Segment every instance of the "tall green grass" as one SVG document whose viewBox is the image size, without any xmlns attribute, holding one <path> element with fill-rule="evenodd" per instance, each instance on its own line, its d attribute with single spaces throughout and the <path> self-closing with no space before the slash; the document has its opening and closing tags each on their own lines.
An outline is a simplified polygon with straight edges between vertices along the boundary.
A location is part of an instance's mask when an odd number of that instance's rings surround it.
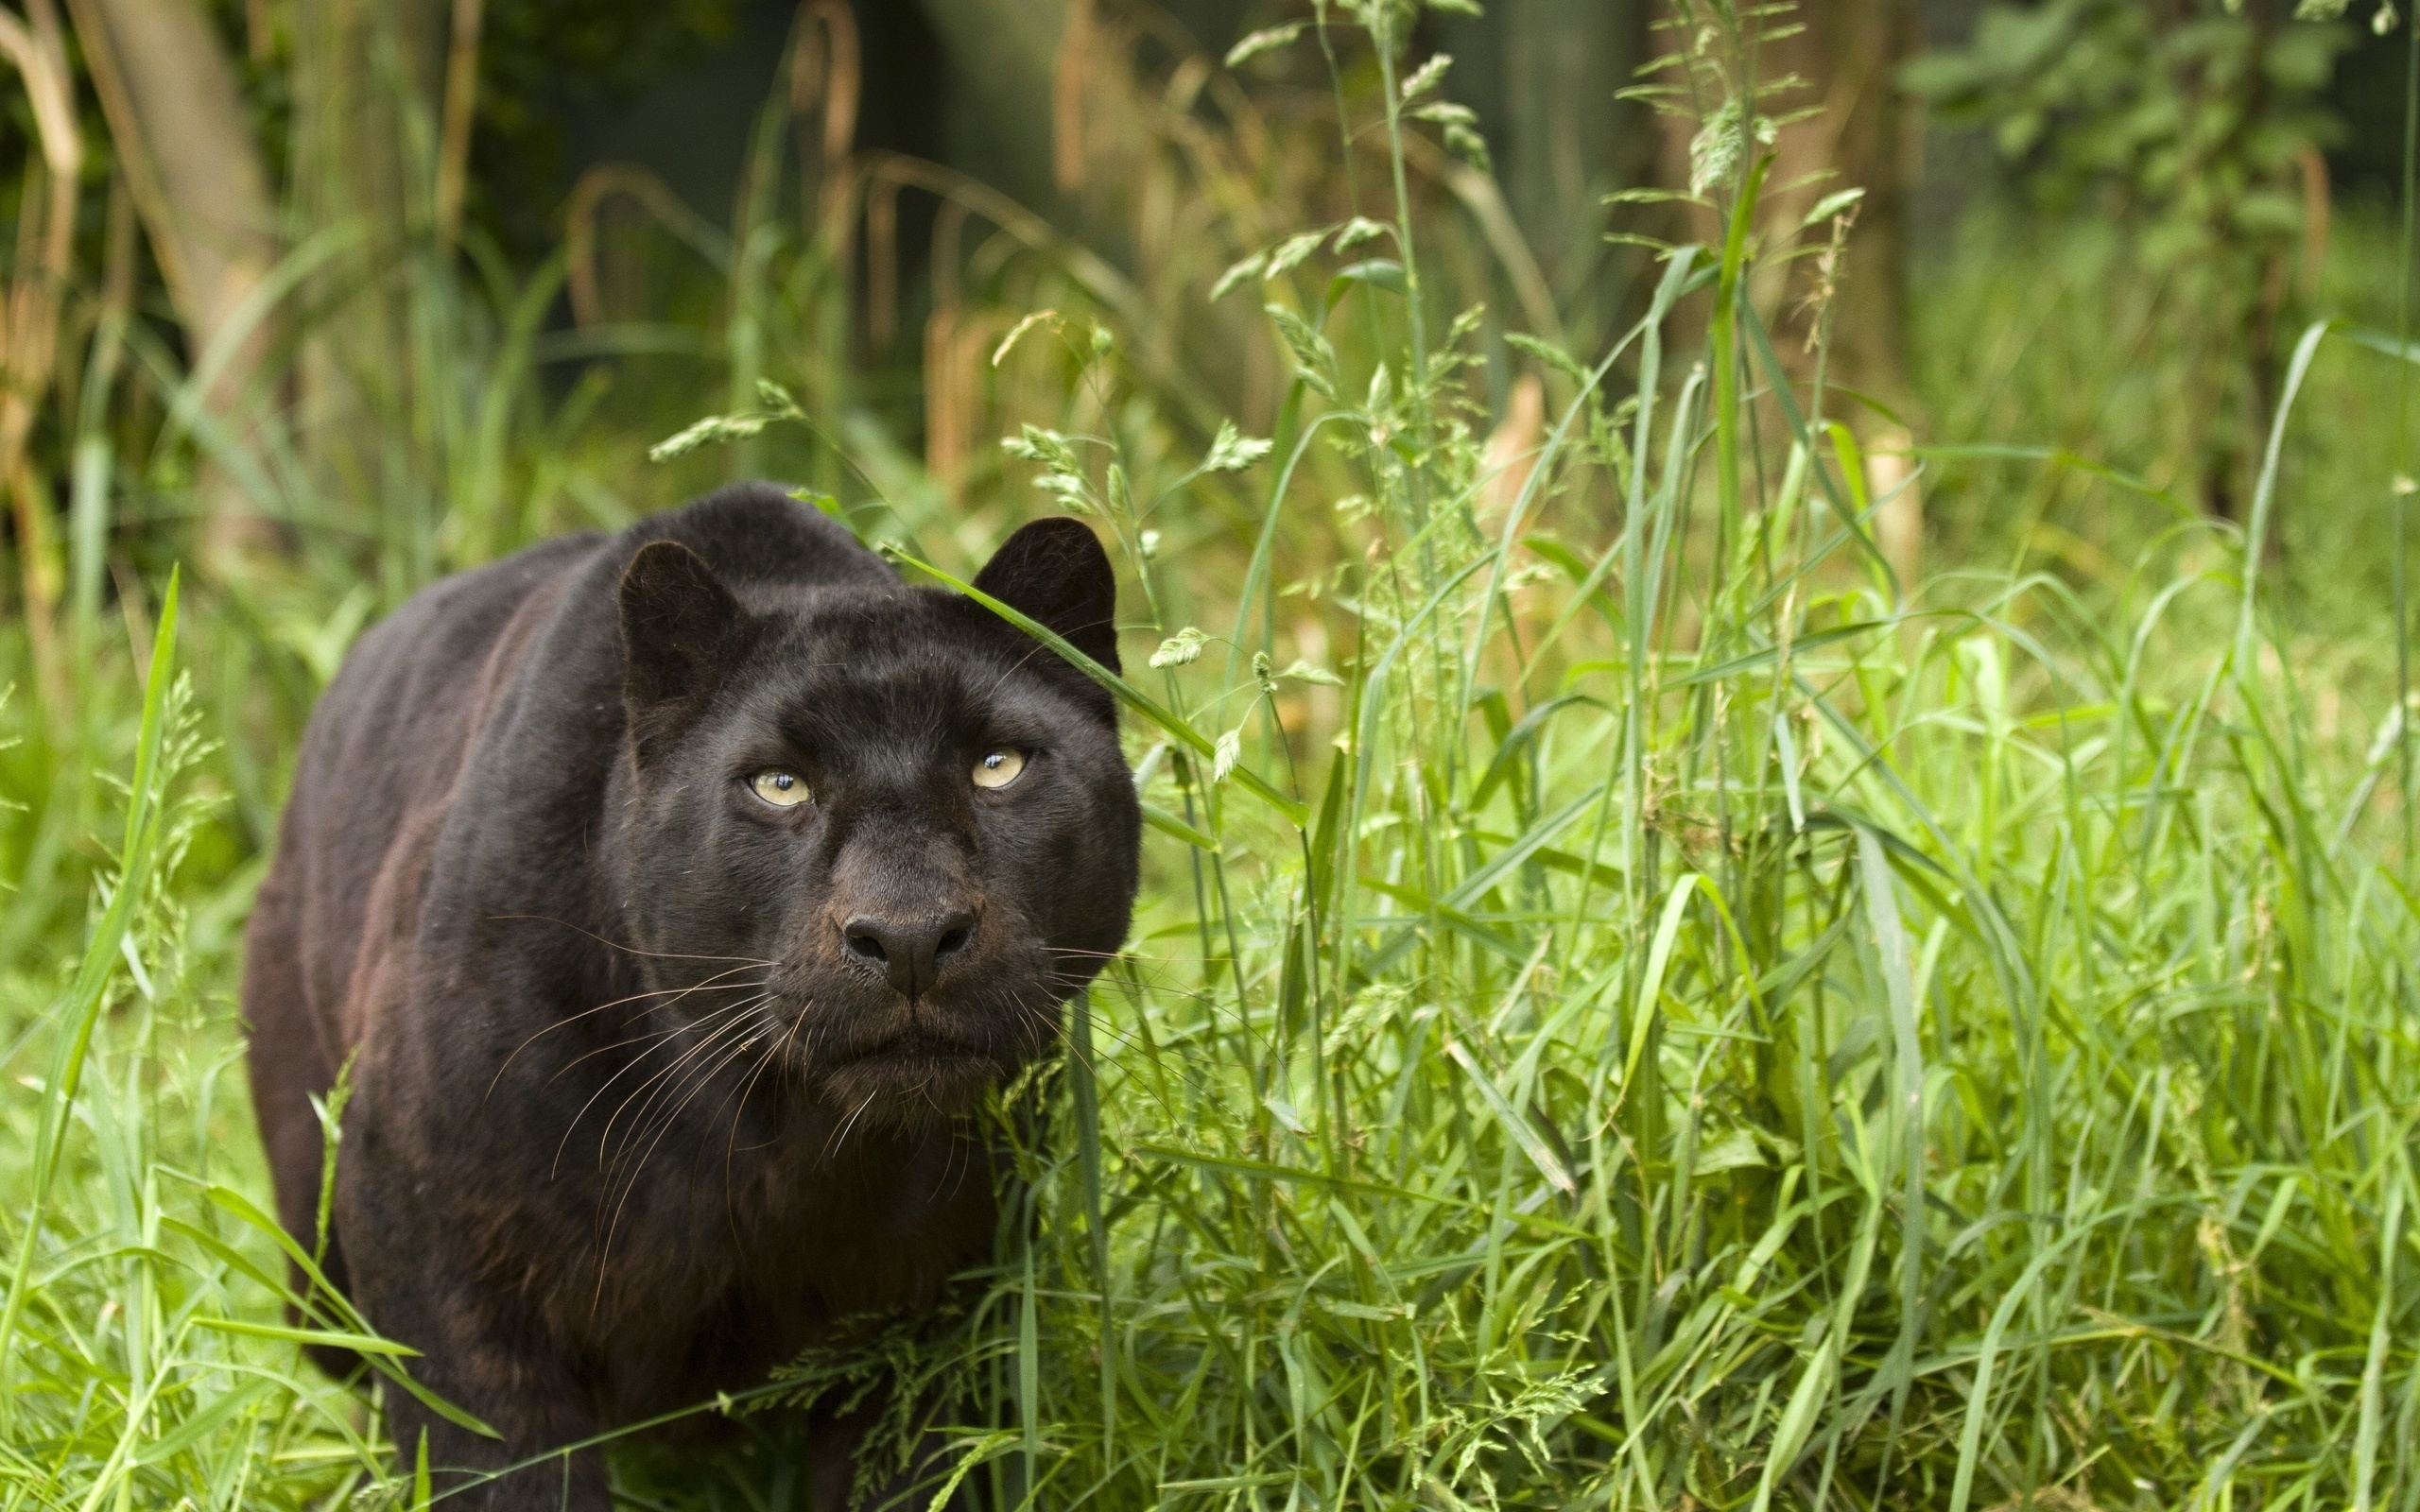
<svg viewBox="0 0 2420 1512">
<path fill-rule="evenodd" d="M 1340 6 L 1320 33 L 1356 127 L 1388 151 L 1336 223 L 1239 280 L 1291 369 L 1266 441 L 1168 414 L 1167 353 L 1067 283 L 987 369 L 1024 377 L 999 490 L 959 506 L 835 393 L 801 380 L 717 433 L 818 475 L 911 576 L 952 582 L 1016 508 L 1087 512 L 1123 550 L 1132 591 L 1124 699 L 1150 824 L 1145 900 L 1129 953 L 1071 1012 L 1067 1055 L 1002 1094 L 999 1125 L 1018 1157 L 996 1259 L 934 1319 L 871 1319 L 743 1404 L 744 1446 L 702 1463 L 634 1443 L 616 1464 L 633 1506 L 797 1506 L 796 1406 L 884 1392 L 898 1449 L 936 1425 L 991 1505 L 1009 1507 L 2344 1507 L 2420 1506 L 2420 1254 L 2412 1251 L 2415 913 L 2390 624 L 2341 681 L 2277 612 L 2276 569 L 2221 524 L 2090 585 L 1991 559 L 1903 584 L 1873 545 L 1869 473 L 1838 404 L 1784 359 L 1746 290 L 1791 231 L 1758 216 L 1754 146 L 1720 198 L 1731 235 L 1651 267 L 1635 324 L 1590 353 L 1523 342 L 1556 400 L 1515 468 L 1489 445 L 1477 361 L 1488 328 L 1445 296 L 1410 158 L 1402 10 Z M 348 1389 L 302 1363 L 242 1091 L 230 948 L 295 711 L 369 607 L 330 580 L 124 609 L 144 654 L 87 667 L 76 726 L 47 709 L 6 763 L 26 951 L 4 986 L 7 1310 L 0 1314 L 0 1506 L 413 1505 L 424 1493 L 386 1454 L 375 1403 L 408 1382 L 409 1358 L 360 1338 L 384 1367 Z M 609 465 L 526 369 L 538 336 L 463 308 L 452 360 L 498 378 L 487 452 L 447 453 L 400 421 L 393 438 L 466 524 L 402 576 L 504 547 L 552 522 L 502 502 L 524 481 Z M 726 366 L 739 402 L 818 328 L 774 301 Z M 2317 327 L 2295 354 L 2393 383 L 2392 337 Z M 2296 511 L 2289 389 L 2247 532 Z M 304 1332 L 367 1327 L 318 1297 Z M 1755 18 L 1702 7 L 1718 49 Z M 84 782 L 108 752 L 129 783 Z"/>
</svg>

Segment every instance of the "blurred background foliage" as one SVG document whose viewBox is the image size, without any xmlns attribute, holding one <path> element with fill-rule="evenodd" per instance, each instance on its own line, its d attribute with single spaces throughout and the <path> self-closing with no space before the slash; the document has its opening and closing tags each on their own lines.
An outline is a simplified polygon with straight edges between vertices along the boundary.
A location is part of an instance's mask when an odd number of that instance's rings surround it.
<svg viewBox="0 0 2420 1512">
<path fill-rule="evenodd" d="M 56 283 L 62 348 L 41 377 L 66 398 L 91 368 L 150 396 L 104 407 L 133 498 L 111 521 L 121 550 L 290 562 L 334 548 L 389 602 L 439 568 L 663 494 L 664 474 L 629 472 L 665 395 L 708 384 L 744 400 L 770 362 L 794 361 L 826 415 L 860 414 L 952 495 L 982 486 L 995 382 L 969 369 L 981 328 L 1083 250 L 1094 301 L 1150 326 L 1153 370 L 1187 382 L 1193 410 L 1266 424 L 1277 390 L 1265 336 L 1200 305 L 1219 272 L 1304 209 L 1350 209 L 1322 132 L 1328 90 L 1302 57 L 1269 54 L 1236 77 L 1212 65 L 1236 37 L 1291 13 L 1268 0 L 790 6 L 784 0 L 573 4 L 561 0 L 76 0 L 26 10 L 34 47 L 56 47 L 78 147 L 68 233 L 17 215 L 28 265 L 64 240 Z M 1845 184 L 1865 190 L 1841 276 L 1835 378 L 1944 443 L 1937 422 L 1995 384 L 1923 378 L 1910 332 L 1978 277 L 2033 275 L 2107 225 L 2126 227 L 2124 257 L 2036 305 L 2133 298 L 2140 312 L 2026 434 L 2051 434 L 2148 379 L 2168 416 L 2107 457 L 2223 516 L 2238 513 L 2282 363 L 2277 334 L 2321 304 L 2332 241 L 2376 232 L 2394 185 L 2397 49 L 2365 4 L 2325 23 L 2293 18 L 2285 0 L 1823 3 L 1768 41 L 1759 67 L 1783 156 L 1773 182 L 1799 208 Z M 1662 45 L 1651 0 L 1526 0 L 1480 13 L 1425 12 L 1417 45 L 1455 56 L 1444 94 L 1469 110 L 1490 173 L 1432 133 L 1414 153 L 1466 293 L 1490 304 L 1489 400 L 1501 420 L 1534 366 L 1493 337 L 1499 325 L 1598 346 L 1640 305 L 1639 247 L 1705 232 L 1685 205 L 1604 203 L 1613 192 L 1686 188 L 1690 118 L 1667 114 L 1633 74 Z M 547 414 L 590 452 L 562 476 L 511 478 L 512 506 L 454 499 L 457 461 L 475 408 L 427 377 L 447 341 L 493 339 L 507 429 Z M 27 605 L 49 610 L 67 510 L 14 510 Z M 360 405 L 426 407 L 414 425 L 432 450 L 406 464 L 348 454 Z M 31 90 L 9 100 L 0 151 L 27 166 L 9 192 L 53 198 Z M 71 471 L 73 410 L 38 405 L 24 460 L 54 496 Z M 1816 273 L 1770 272 L 1763 301 L 1784 319 Z M 182 531 L 144 528 L 194 473 Z M 168 393 L 199 364 L 216 369 L 177 416 Z M 125 334 L 96 345 L 109 308 L 126 310 Z M 527 449 L 489 440 L 491 468 Z"/>
<path fill-rule="evenodd" d="M 1292 14 L 1268 0 L 790 6 L 784 0 L 573 4 L 561 0 L 80 0 L 26 10 L 34 47 L 56 47 L 78 146 L 66 234 L 19 213 L 19 257 L 32 266 L 57 246 L 58 352 L 39 377 L 66 399 L 90 371 L 129 387 L 129 404 L 98 404 L 123 458 L 111 537 L 122 555 L 341 561 L 389 603 L 440 567 L 662 497 L 666 475 L 631 470 L 667 393 L 749 395 L 756 377 L 787 360 L 826 416 L 859 415 L 951 496 L 983 492 L 998 381 L 972 370 L 980 330 L 1087 254 L 1088 298 L 1149 327 L 1152 370 L 1184 383 L 1193 412 L 1266 424 L 1279 386 L 1259 322 L 1201 305 L 1218 273 L 1304 211 L 1350 210 L 1322 121 L 1329 91 L 1303 56 L 1268 54 L 1235 77 L 1213 65 L 1237 36 Z M 1866 191 L 1839 277 L 1835 378 L 1944 444 L 1940 422 L 2015 374 L 1924 373 L 1965 343 L 1919 353 L 1910 334 L 1980 280 L 2040 275 L 2112 224 L 2126 228 L 2121 258 L 2028 301 L 2053 312 L 2094 298 L 2135 302 L 2023 435 L 2070 430 L 2145 382 L 2167 413 L 2104 454 L 2202 509 L 2238 514 L 2282 362 L 2277 342 L 2358 260 L 2329 253 L 2383 225 L 2396 170 L 2398 52 L 2366 3 L 2325 22 L 2293 19 L 2286 0 L 1826 3 L 1770 39 L 1759 65 L 1783 156 L 1773 183 L 1799 209 L 1846 184 Z M 1490 173 L 1428 130 L 1413 158 L 1465 293 L 1489 303 L 1490 407 L 1503 420 L 1535 367 L 1494 336 L 1503 327 L 1599 346 L 1640 306 L 1640 247 L 1706 232 L 1685 204 L 1605 204 L 1609 193 L 1686 188 L 1691 119 L 1662 113 L 1633 74 L 1663 45 L 1651 0 L 1526 0 L 1480 13 L 1424 12 L 1417 45 L 1455 56 L 1443 94 L 1469 110 Z M 51 507 L 12 510 L 27 605 L 55 610 L 75 409 L 37 404 L 24 458 Z M 485 434 L 491 471 L 530 451 L 493 437 L 547 416 L 584 461 L 552 476 L 463 477 L 461 448 Z M 0 152 L 27 166 L 6 194 L 55 198 L 30 89 L 9 99 Z M 427 376 L 462 339 L 494 341 L 497 419 Z M 350 454 L 361 405 L 420 407 L 410 462 Z M 1784 320 L 1819 275 L 1810 266 L 1769 271 L 1762 302 Z M 1930 490 L 1931 530 L 1962 514 L 1970 490 L 1955 476 Z M 2051 524 L 2089 538 L 2099 510 Z M 199 362 L 209 382 L 172 399 Z"/>
</svg>

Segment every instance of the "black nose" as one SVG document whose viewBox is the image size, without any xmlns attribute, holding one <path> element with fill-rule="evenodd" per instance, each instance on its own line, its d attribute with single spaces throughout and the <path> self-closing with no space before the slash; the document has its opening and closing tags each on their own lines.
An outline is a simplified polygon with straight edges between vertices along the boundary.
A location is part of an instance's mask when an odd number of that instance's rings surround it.
<svg viewBox="0 0 2420 1512">
<path fill-rule="evenodd" d="M 928 990 L 947 959 L 969 944 L 976 920 L 972 914 L 958 910 L 944 915 L 911 918 L 866 915 L 850 918 L 841 928 L 848 952 L 884 971 L 891 988 L 913 1000 Z"/>
</svg>

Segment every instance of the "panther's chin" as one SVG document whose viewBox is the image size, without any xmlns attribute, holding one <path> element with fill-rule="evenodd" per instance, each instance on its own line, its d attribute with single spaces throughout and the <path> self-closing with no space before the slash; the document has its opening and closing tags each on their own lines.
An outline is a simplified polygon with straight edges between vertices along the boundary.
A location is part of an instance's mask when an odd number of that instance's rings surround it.
<svg viewBox="0 0 2420 1512">
<path fill-rule="evenodd" d="M 824 1090 L 841 1117 L 894 1127 L 917 1127 L 971 1112 L 1001 1077 L 1001 1068 L 994 1057 L 929 1037 L 910 1035 L 871 1048 L 838 1065 L 821 1068 Z"/>
</svg>

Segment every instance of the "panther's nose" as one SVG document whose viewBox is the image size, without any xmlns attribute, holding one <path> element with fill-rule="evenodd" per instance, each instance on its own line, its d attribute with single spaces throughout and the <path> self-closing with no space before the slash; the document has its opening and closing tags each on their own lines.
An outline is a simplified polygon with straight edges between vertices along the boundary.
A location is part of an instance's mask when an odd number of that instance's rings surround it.
<svg viewBox="0 0 2420 1512">
<path fill-rule="evenodd" d="M 844 943 L 849 953 L 869 966 L 883 971 L 893 989 L 913 1000 L 929 989 L 947 960 L 970 942 L 976 921 L 974 915 L 962 909 L 942 914 L 918 916 L 862 914 L 852 917 L 841 926 Z"/>
</svg>

